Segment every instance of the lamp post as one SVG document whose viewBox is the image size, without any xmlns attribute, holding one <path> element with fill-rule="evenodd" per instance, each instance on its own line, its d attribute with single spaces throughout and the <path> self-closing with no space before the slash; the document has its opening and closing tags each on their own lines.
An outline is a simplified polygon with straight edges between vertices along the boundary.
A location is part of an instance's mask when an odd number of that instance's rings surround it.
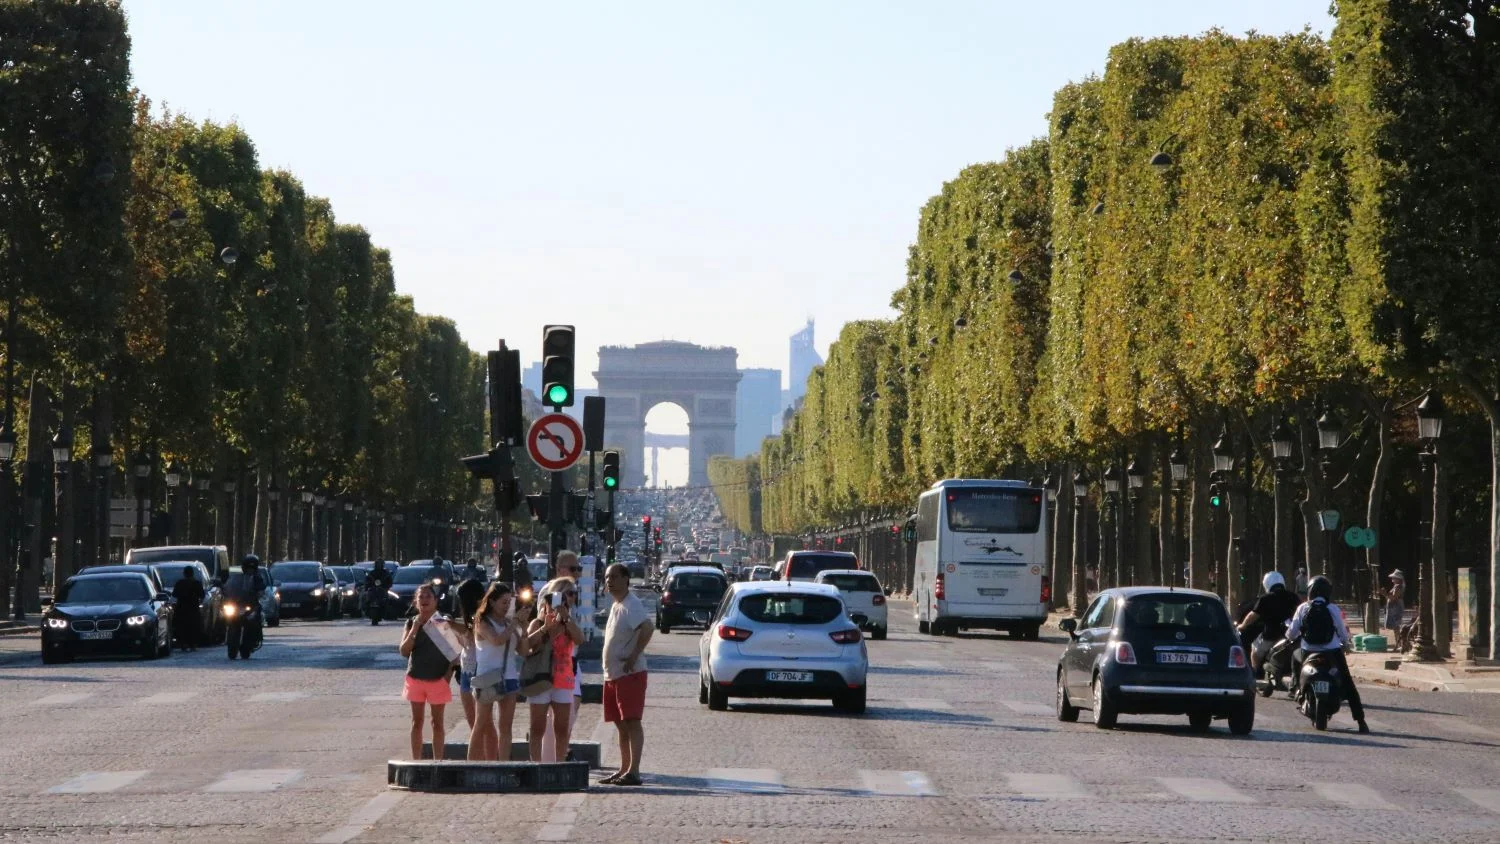
<svg viewBox="0 0 1500 844">
<path fill-rule="evenodd" d="M 229 554 L 232 560 L 238 560 L 239 534 L 239 513 L 237 492 L 237 482 L 231 477 L 221 482 L 221 488 L 227 499 L 228 519 L 227 543 Z"/>
<path fill-rule="evenodd" d="M 1231 482 L 1235 459 L 1232 446 L 1232 438 L 1225 423 L 1221 428 L 1219 435 L 1212 448 L 1214 471 L 1214 479 L 1211 485 L 1211 494 L 1221 498 L 1221 503 L 1227 503 L 1223 498 Z M 1221 507 L 1213 507 L 1214 515 L 1214 540 L 1211 544 L 1214 549 L 1213 558 L 1215 580 L 1218 574 L 1218 529 Z M 1228 570 L 1233 567 L 1226 558 L 1225 583 L 1217 584 L 1220 594 L 1226 597 L 1230 596 L 1230 582 L 1237 573 Z"/>
<path fill-rule="evenodd" d="M 1131 459 L 1125 470 L 1130 501 L 1129 515 L 1138 520 L 1141 512 L 1140 505 L 1144 487 L 1145 477 L 1144 468 L 1140 466 L 1137 460 Z M 1129 580 L 1132 586 L 1137 583 L 1136 559 L 1132 555 L 1129 572 Z M 1121 531 L 1122 542 L 1121 547 L 1123 553 L 1124 545 L 1123 539 L 1126 535 L 1126 531 Z M 1145 552 L 1145 548 L 1135 548 L 1136 553 Z"/>
<path fill-rule="evenodd" d="M 101 440 L 95 442 L 91 450 L 92 462 L 95 471 L 96 489 L 96 535 L 93 540 L 95 544 L 95 560 L 101 564 L 107 564 L 109 560 L 109 542 L 111 534 L 111 471 L 113 464 L 113 449 L 107 441 Z"/>
<path fill-rule="evenodd" d="M 1085 516 L 1089 487 L 1087 473 L 1081 469 L 1072 478 L 1072 487 L 1074 498 L 1073 525 L 1072 572 L 1070 602 L 1070 609 L 1073 617 L 1081 617 L 1087 605 L 1086 579 L 1087 565 L 1087 522 Z"/>
<path fill-rule="evenodd" d="M 152 469 L 152 459 L 144 450 L 138 450 L 131 458 L 132 473 L 135 480 L 136 514 L 135 527 L 135 544 L 139 545 L 143 543 L 145 536 L 145 523 L 144 512 L 147 487 Z"/>
<path fill-rule="evenodd" d="M 1052 599 L 1049 603 L 1049 609 L 1057 604 L 1057 598 L 1065 593 L 1066 572 L 1060 561 L 1060 552 L 1057 546 L 1057 540 L 1062 527 L 1059 521 L 1061 515 L 1057 506 L 1059 478 L 1056 472 L 1050 472 L 1043 481 L 1043 486 L 1048 515 L 1047 558 L 1048 559 Z"/>
<path fill-rule="evenodd" d="M 1416 662 L 1440 661 L 1442 657 L 1434 643 L 1433 630 L 1436 620 L 1437 579 L 1432 552 L 1434 473 L 1438 452 L 1438 444 L 1443 428 L 1445 407 L 1439 394 L 1429 390 L 1417 406 L 1418 435 L 1423 447 L 1418 455 L 1424 491 L 1424 503 L 1428 505 L 1422 509 L 1419 524 L 1421 547 L 1420 592 L 1416 634 L 1412 649 L 1405 659 Z"/>
<path fill-rule="evenodd" d="M 1292 457 L 1295 434 L 1284 417 L 1275 424 L 1270 433 L 1273 459 L 1273 569 L 1284 573 L 1290 571 L 1289 551 L 1292 537 L 1291 527 L 1285 512 L 1285 479 L 1292 470 Z"/>
<path fill-rule="evenodd" d="M 312 506 L 316 495 L 310 490 L 301 490 L 300 499 L 302 503 L 301 536 L 300 556 L 304 559 L 313 559 L 312 538 Z"/>
<path fill-rule="evenodd" d="M 51 445 L 51 453 L 56 476 L 55 481 L 57 500 L 55 504 L 59 525 L 53 580 L 54 586 L 70 577 L 76 565 L 74 542 L 74 528 L 70 476 L 74 439 L 71 426 L 64 424 L 54 436 Z"/>
<path fill-rule="evenodd" d="M 1121 486 L 1120 473 L 1118 467 L 1111 463 L 1102 474 L 1103 486 L 1107 508 L 1109 525 L 1113 533 L 1118 533 L 1119 511 L 1119 502 Z M 1113 561 L 1114 569 L 1108 585 L 1112 587 L 1119 586 L 1123 583 L 1121 560 L 1118 545 L 1118 537 L 1110 535 L 1101 530 L 1102 534 L 1109 538 L 1110 551 L 1101 562 L 1100 569 L 1102 575 L 1105 562 Z M 1101 575 L 1101 589 L 1105 585 Z"/>
<path fill-rule="evenodd" d="M 347 499 L 343 502 L 343 515 L 340 522 L 340 534 L 341 538 L 339 552 L 342 564 L 346 565 L 353 561 L 354 541 L 354 518 L 353 513 L 355 506 L 353 500 Z"/>
<path fill-rule="evenodd" d="M 168 462 L 164 470 L 164 479 L 167 489 L 167 508 L 169 529 L 166 536 L 168 544 L 173 544 L 177 537 L 179 515 L 178 498 L 178 488 L 182 483 L 184 468 L 175 459 Z"/>
<path fill-rule="evenodd" d="M 281 545 L 282 533 L 282 523 L 280 509 L 281 490 L 273 479 L 266 489 L 266 496 L 270 506 L 270 523 L 268 539 L 268 555 L 273 559 L 285 559 L 287 555 L 282 549 Z"/>
<path fill-rule="evenodd" d="M 1342 422 L 1334 411 L 1325 408 L 1316 421 L 1319 441 L 1319 470 L 1325 489 L 1328 490 L 1332 459 L 1342 440 Z M 1320 515 L 1325 533 L 1324 559 L 1320 573 L 1327 576 L 1332 567 L 1330 533 L 1338 527 L 1338 512 L 1327 507 L 1325 502 L 1325 508 Z M 1331 513 L 1333 520 L 1332 527 L 1328 526 L 1327 514 Z"/>
<path fill-rule="evenodd" d="M 198 512 L 191 515 L 190 520 L 194 533 L 198 536 L 198 541 L 204 544 L 211 544 L 212 538 L 206 528 L 207 519 L 203 514 L 204 508 L 212 506 L 211 501 L 206 494 L 211 490 L 213 470 L 210 466 L 200 466 L 193 478 L 192 485 L 196 493 L 194 497 Z"/>
<path fill-rule="evenodd" d="M 1180 532 L 1183 524 L 1182 511 L 1182 502 L 1189 468 L 1185 457 L 1179 445 L 1173 449 L 1168 458 L 1170 479 L 1170 490 L 1173 502 L 1173 530 Z M 1183 544 L 1174 535 L 1173 548 L 1176 553 L 1171 560 L 1163 559 L 1163 567 L 1171 566 L 1167 581 L 1169 585 L 1177 585 L 1182 577 L 1182 583 L 1186 586 L 1182 550 Z"/>
</svg>

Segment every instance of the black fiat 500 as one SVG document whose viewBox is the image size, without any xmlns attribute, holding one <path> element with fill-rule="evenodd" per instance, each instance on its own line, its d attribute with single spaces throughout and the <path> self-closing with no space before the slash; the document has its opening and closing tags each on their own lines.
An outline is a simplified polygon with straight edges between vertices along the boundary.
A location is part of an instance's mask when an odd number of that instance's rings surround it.
<svg viewBox="0 0 1500 844">
<path fill-rule="evenodd" d="M 100 574 L 79 574 L 68 579 L 57 591 L 54 602 L 44 612 L 41 635 L 43 662 L 50 664 L 86 654 L 133 654 L 148 659 L 171 654 L 171 608 L 167 594 L 157 592 L 149 578 L 143 573 L 123 572 Z"/>
<path fill-rule="evenodd" d="M 1076 721 L 1080 707 L 1092 709 L 1096 727 L 1112 729 L 1120 713 L 1186 715 L 1194 729 L 1207 730 L 1214 718 L 1227 719 L 1232 734 L 1248 734 L 1253 728 L 1255 692 L 1253 676 L 1236 632 L 1219 597 L 1209 592 L 1161 587 L 1132 587 L 1106 590 L 1097 595 L 1081 619 L 1065 619 L 1060 625 L 1071 637 L 1057 667 L 1056 712 L 1060 721 Z"/>
</svg>

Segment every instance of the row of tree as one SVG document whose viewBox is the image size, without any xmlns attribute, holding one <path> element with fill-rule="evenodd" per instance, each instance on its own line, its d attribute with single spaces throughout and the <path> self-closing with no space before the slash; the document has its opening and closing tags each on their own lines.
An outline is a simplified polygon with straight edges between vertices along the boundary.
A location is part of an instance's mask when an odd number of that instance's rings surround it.
<svg viewBox="0 0 1500 844">
<path fill-rule="evenodd" d="M 893 320 L 849 323 L 809 381 L 803 407 L 757 459 L 761 509 L 753 514 L 726 490 L 726 512 L 742 528 L 794 535 L 859 520 L 873 511 L 911 508 L 918 491 L 943 476 L 1054 476 L 1067 510 L 1075 471 L 1092 475 L 1133 459 L 1148 475 L 1133 541 L 1138 577 L 1165 575 L 1162 561 L 1189 558 L 1196 584 L 1209 583 L 1215 560 L 1233 597 L 1248 569 L 1305 560 L 1315 572 L 1325 567 L 1316 513 L 1341 503 L 1346 523 L 1376 527 L 1379 540 L 1360 563 L 1378 583 L 1384 550 L 1409 571 L 1415 563 L 1417 509 L 1431 506 L 1418 486 L 1410 405 L 1430 387 L 1448 397 L 1449 417 L 1442 448 L 1456 520 L 1433 535 L 1454 562 L 1488 568 L 1497 563 L 1500 349 L 1500 171 L 1491 165 L 1500 115 L 1500 8 L 1490 0 L 1341 0 L 1330 41 L 1311 35 L 1135 39 L 1112 48 L 1105 73 L 1058 90 L 1047 135 L 993 163 L 966 168 L 923 208 Z M 1226 524 L 1216 531 L 1208 516 L 1212 447 L 1221 440 L 1237 454 Z M 1192 465 L 1184 524 L 1173 524 L 1167 458 L 1178 449 Z M 1292 469 L 1302 523 L 1289 526 L 1273 490 L 1277 467 Z M 1344 448 L 1321 455 L 1314 422 L 1327 410 L 1343 419 Z M 1296 435 L 1298 455 L 1288 463 L 1272 460 L 1270 431 L 1283 419 Z M 721 465 L 715 476 L 726 485 L 756 482 Z M 1241 554 L 1274 545 L 1247 567 Z"/>
</svg>

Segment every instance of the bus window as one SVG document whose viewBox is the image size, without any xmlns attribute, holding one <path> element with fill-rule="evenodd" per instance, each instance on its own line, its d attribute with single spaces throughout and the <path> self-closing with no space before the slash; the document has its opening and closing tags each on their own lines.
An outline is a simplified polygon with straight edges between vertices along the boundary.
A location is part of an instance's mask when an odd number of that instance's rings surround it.
<svg viewBox="0 0 1500 844">
<path fill-rule="evenodd" d="M 938 508 L 939 499 L 937 494 L 923 495 L 919 500 L 916 525 L 917 542 L 937 540 Z"/>
<path fill-rule="evenodd" d="M 1021 534 L 1036 533 L 1039 529 L 1041 513 L 1041 493 L 1037 490 L 1002 488 L 957 487 L 946 490 L 949 529 L 958 532 Z"/>
</svg>

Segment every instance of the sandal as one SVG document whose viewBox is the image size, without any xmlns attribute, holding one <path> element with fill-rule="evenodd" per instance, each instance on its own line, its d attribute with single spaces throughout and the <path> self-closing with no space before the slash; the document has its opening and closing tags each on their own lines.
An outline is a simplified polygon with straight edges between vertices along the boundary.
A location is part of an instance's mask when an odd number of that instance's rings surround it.
<svg viewBox="0 0 1500 844">
<path fill-rule="evenodd" d="M 644 783 L 638 775 L 625 775 L 614 780 L 611 784 L 617 786 L 640 786 Z"/>
<path fill-rule="evenodd" d="M 605 784 L 614 785 L 624 773 L 624 771 L 617 771 L 602 778 L 597 782 L 600 784 Z"/>
</svg>

